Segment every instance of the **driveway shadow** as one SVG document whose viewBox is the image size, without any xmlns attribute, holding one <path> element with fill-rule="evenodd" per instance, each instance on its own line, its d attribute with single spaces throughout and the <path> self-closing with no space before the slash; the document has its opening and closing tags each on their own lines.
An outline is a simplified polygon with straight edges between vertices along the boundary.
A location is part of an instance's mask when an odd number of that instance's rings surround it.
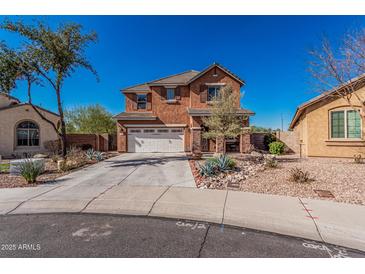
<svg viewBox="0 0 365 274">
<path fill-rule="evenodd" d="M 151 166 L 163 165 L 169 162 L 174 161 L 184 161 L 188 160 L 188 156 L 168 156 L 166 157 L 146 157 L 135 159 L 130 159 L 112 160 L 108 160 L 109 163 L 111 163 L 110 167 L 132 167 L 146 165 L 153 165 Z"/>
</svg>

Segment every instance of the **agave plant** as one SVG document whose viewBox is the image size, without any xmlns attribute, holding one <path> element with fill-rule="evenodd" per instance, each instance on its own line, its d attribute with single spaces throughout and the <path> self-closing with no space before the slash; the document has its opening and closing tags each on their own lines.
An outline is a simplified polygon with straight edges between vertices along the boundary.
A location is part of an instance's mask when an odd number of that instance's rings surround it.
<svg viewBox="0 0 365 274">
<path fill-rule="evenodd" d="M 209 177 L 213 176 L 216 172 L 216 166 L 213 162 L 209 161 L 206 161 L 204 164 L 199 166 L 199 172 L 201 176 L 205 176 Z"/>
<path fill-rule="evenodd" d="M 95 160 L 99 162 L 100 161 L 104 160 L 104 153 L 99 151 L 95 151 L 94 154 Z"/>
<path fill-rule="evenodd" d="M 94 159 L 96 152 L 91 148 L 92 149 L 88 149 L 85 153 L 86 158 L 91 161 L 92 160 Z"/>
<path fill-rule="evenodd" d="M 221 154 L 223 155 L 218 156 L 215 161 L 216 165 L 220 171 L 224 171 L 231 170 L 235 167 L 235 161 L 225 154 Z"/>
</svg>

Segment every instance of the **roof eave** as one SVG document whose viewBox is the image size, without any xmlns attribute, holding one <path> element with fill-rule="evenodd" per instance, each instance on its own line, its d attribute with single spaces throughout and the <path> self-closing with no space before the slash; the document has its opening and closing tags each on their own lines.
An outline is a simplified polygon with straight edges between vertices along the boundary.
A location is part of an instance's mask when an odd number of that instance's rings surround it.
<svg viewBox="0 0 365 274">
<path fill-rule="evenodd" d="M 244 80 L 240 79 L 239 77 L 235 75 L 227 69 L 221 65 L 217 63 L 214 63 L 199 73 L 191 79 L 185 83 L 187 84 L 187 85 L 191 83 L 202 76 L 203 75 L 213 68 L 216 67 L 220 68 L 222 70 L 228 74 L 233 78 L 238 81 L 241 85 L 242 86 L 244 86 L 246 84 Z"/>
</svg>

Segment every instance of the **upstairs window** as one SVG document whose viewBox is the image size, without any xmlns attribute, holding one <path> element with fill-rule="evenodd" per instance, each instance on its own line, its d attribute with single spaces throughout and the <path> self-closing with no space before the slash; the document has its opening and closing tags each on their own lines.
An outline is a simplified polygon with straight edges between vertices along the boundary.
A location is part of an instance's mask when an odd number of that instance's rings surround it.
<svg viewBox="0 0 365 274">
<path fill-rule="evenodd" d="M 17 146 L 39 146 L 39 127 L 33 122 L 29 121 L 26 121 L 19 123 L 16 129 Z"/>
<path fill-rule="evenodd" d="M 167 95 L 167 100 L 171 101 L 174 100 L 175 100 L 175 89 L 171 88 L 167 88 L 166 90 L 167 94 L 166 97 Z"/>
<path fill-rule="evenodd" d="M 216 87 L 212 86 L 213 87 L 209 87 L 208 90 L 208 101 L 212 101 L 216 99 L 215 98 L 219 96 L 220 87 Z"/>
<path fill-rule="evenodd" d="M 331 123 L 331 138 L 359 139 L 361 139 L 361 120 L 359 112 L 354 110 L 343 110 L 339 111 L 331 111 L 330 115 Z"/>
<path fill-rule="evenodd" d="M 146 109 L 147 105 L 147 94 L 137 94 L 137 109 Z"/>
</svg>

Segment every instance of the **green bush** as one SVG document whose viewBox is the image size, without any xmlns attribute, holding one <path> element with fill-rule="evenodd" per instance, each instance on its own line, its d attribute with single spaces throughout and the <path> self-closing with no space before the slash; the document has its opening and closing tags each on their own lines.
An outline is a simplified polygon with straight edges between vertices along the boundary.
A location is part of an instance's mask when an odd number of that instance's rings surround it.
<svg viewBox="0 0 365 274">
<path fill-rule="evenodd" d="M 44 171 L 44 167 L 43 162 L 33 161 L 29 159 L 25 159 L 22 163 L 19 164 L 20 174 L 27 182 L 28 183 L 32 183 L 36 182 L 37 177 Z"/>
<path fill-rule="evenodd" d="M 269 150 L 269 145 L 273 142 L 277 141 L 276 136 L 274 134 L 270 133 L 265 135 L 264 134 L 264 139 L 263 141 L 265 149 L 265 150 Z"/>
<path fill-rule="evenodd" d="M 285 147 L 284 143 L 277 141 L 270 143 L 269 146 L 269 151 L 271 154 L 278 155 L 282 154 L 284 151 L 284 145 Z"/>
</svg>

